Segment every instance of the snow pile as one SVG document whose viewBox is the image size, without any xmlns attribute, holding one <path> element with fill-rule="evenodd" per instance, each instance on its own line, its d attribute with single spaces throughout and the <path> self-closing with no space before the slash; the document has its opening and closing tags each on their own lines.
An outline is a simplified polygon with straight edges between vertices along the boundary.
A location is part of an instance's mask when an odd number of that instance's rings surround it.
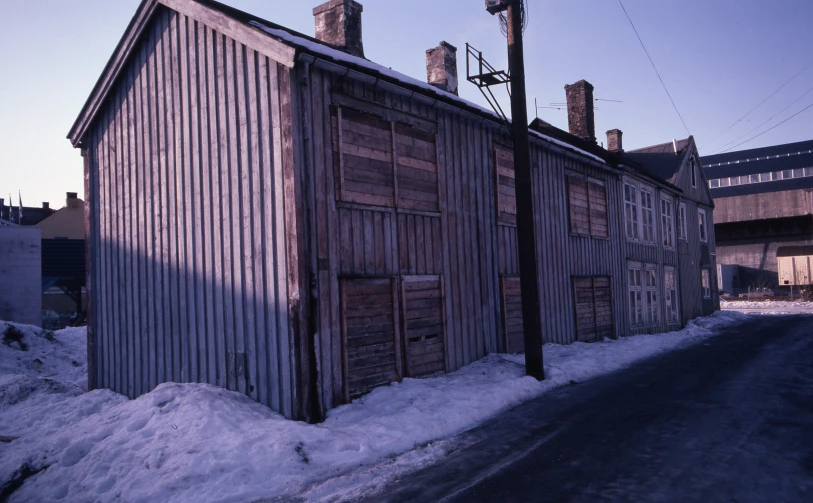
<svg viewBox="0 0 813 503">
<path fill-rule="evenodd" d="M 727 301 L 721 300 L 721 309 L 732 311 L 738 311 L 759 314 L 784 314 L 813 313 L 813 302 L 797 301 L 774 301 L 770 300 L 762 301 Z"/>
<path fill-rule="evenodd" d="M 87 363 L 86 348 L 86 328 L 69 328 L 55 332 L 43 330 L 38 327 L 0 321 L 0 375 L 19 374 L 35 377 L 52 378 L 64 383 L 73 383 L 86 388 Z"/>
<path fill-rule="evenodd" d="M 456 439 L 437 441 L 466 431 L 499 412 L 561 385 L 607 373 L 649 356 L 683 346 L 712 335 L 716 329 L 744 318 L 740 313 L 723 312 L 693 322 L 681 332 L 635 337 L 593 344 L 545 345 L 546 380 L 541 382 L 525 376 L 522 355 L 491 355 L 454 373 L 426 379 L 410 379 L 377 389 L 352 403 L 332 410 L 324 424 L 311 425 L 287 420 L 245 396 L 209 385 L 168 383 L 133 401 L 105 390 L 75 395 L 55 388 L 34 393 L 26 400 L 0 410 L 0 434 L 22 437 L 0 448 L 0 500 L 5 486 L 11 501 L 250 501 L 278 496 L 301 496 L 310 501 L 341 501 L 367 494 L 397 477 L 438 460 L 456 445 Z"/>
</svg>

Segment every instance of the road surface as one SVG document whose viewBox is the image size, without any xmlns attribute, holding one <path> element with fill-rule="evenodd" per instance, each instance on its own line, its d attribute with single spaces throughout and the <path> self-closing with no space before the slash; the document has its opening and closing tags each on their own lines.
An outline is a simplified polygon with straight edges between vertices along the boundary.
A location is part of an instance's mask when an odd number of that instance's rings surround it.
<svg viewBox="0 0 813 503">
<path fill-rule="evenodd" d="M 442 462 L 409 475 L 380 494 L 370 496 L 367 501 L 384 502 L 685 502 L 813 502 L 813 315 L 755 316 L 700 344 L 647 360 L 620 372 L 556 390 L 505 413 L 460 438 L 461 447 Z"/>
</svg>

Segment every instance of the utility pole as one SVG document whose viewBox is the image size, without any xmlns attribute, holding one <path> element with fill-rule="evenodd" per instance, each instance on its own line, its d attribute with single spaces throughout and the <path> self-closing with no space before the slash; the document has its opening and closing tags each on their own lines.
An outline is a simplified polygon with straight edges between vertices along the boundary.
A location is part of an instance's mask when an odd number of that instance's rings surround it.
<svg viewBox="0 0 813 503">
<path fill-rule="evenodd" d="M 521 298 L 526 368 L 526 374 L 540 380 L 544 379 L 541 317 L 538 284 L 539 275 L 537 265 L 533 203 L 525 81 L 522 15 L 522 0 L 486 0 L 487 10 L 493 14 L 505 10 L 507 21 L 508 54 L 511 91 L 512 128 L 514 155 L 515 184 L 517 211 L 517 225 Z"/>
</svg>

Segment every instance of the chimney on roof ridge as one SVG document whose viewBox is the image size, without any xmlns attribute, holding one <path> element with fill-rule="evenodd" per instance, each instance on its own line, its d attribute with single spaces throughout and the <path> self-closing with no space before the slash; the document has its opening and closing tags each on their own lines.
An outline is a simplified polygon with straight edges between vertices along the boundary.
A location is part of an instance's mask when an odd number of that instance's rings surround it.
<svg viewBox="0 0 813 503">
<path fill-rule="evenodd" d="M 431 85 L 440 89 L 458 95 L 458 89 L 457 60 L 456 54 L 457 48 L 442 40 L 437 47 L 426 51 L 426 60 L 427 82 Z"/>
<path fill-rule="evenodd" d="M 42 208 L 45 209 L 50 209 L 50 205 L 49 202 L 43 202 L 42 204 Z"/>
<path fill-rule="evenodd" d="M 594 111 L 593 86 L 585 80 L 581 80 L 573 84 L 565 86 L 567 101 L 568 118 L 569 132 L 590 142 L 596 143 L 594 116 Z"/>
<path fill-rule="evenodd" d="M 620 129 L 613 129 L 606 132 L 607 138 L 607 150 L 611 152 L 623 153 L 622 137 L 623 133 Z"/>
<path fill-rule="evenodd" d="M 331 0 L 312 9 L 315 20 L 315 33 L 317 39 L 335 48 L 354 56 L 364 57 L 362 38 L 362 28 L 361 15 L 364 7 L 353 0 Z"/>
</svg>

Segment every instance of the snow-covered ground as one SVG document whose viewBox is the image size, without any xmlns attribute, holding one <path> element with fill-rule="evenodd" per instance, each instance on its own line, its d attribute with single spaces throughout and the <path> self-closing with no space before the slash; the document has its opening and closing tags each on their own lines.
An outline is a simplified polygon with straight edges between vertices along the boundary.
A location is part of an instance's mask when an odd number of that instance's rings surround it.
<svg viewBox="0 0 813 503">
<path fill-rule="evenodd" d="M 728 311 L 736 311 L 753 314 L 790 314 L 813 313 L 813 302 L 797 301 L 774 301 L 770 300 L 750 301 L 727 301 L 721 300 L 721 309 Z"/>
<path fill-rule="evenodd" d="M 208 385 L 168 383 L 133 401 L 107 390 L 86 391 L 85 330 L 66 329 L 48 336 L 35 327 L 15 325 L 23 334 L 21 342 L 0 343 L 0 436 L 20 438 L 0 445 L 0 500 L 10 493 L 9 501 L 248 502 L 283 496 L 297 496 L 309 501 L 347 501 L 373 492 L 405 474 L 436 461 L 461 444 L 454 437 L 502 411 L 559 386 L 605 374 L 652 355 L 685 346 L 713 335 L 719 328 L 744 318 L 739 312 L 719 312 L 710 317 L 696 320 L 681 332 L 631 337 L 596 344 L 545 345 L 545 382 L 525 376 L 522 355 L 490 355 L 454 373 L 420 380 L 410 379 L 374 390 L 370 394 L 331 411 L 323 424 L 313 425 L 290 421 L 242 395 Z M 0 336 L 10 326 L 0 321 Z"/>
</svg>

